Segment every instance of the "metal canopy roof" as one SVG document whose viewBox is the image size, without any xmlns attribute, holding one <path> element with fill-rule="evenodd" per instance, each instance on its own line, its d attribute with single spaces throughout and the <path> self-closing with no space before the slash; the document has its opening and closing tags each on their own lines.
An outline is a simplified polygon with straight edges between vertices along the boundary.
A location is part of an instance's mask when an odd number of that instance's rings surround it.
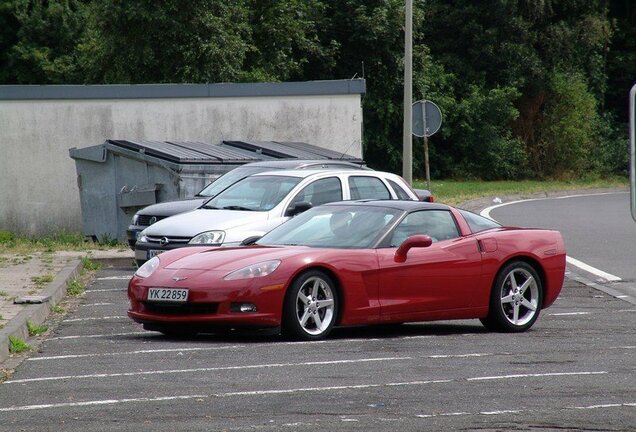
<svg viewBox="0 0 636 432">
<path fill-rule="evenodd" d="M 114 145 L 172 162 L 185 164 L 188 163 L 207 164 L 214 163 L 245 163 L 263 160 L 263 157 L 254 153 L 242 151 L 225 146 L 215 145 L 201 142 L 153 141 L 109 140 L 107 142 Z"/>
<path fill-rule="evenodd" d="M 333 159 L 359 162 L 363 162 L 361 159 L 353 156 L 301 142 L 265 141 L 226 141 L 222 142 L 229 146 L 251 151 L 276 158 L 318 159 Z"/>
<path fill-rule="evenodd" d="M 349 155 L 302 142 L 248 141 L 225 141 L 220 144 L 213 144 L 195 141 L 106 140 L 109 144 L 174 163 L 187 164 L 240 164 L 258 161 L 278 159 L 335 160 L 343 160 L 358 163 L 364 163 L 362 159 Z"/>
</svg>

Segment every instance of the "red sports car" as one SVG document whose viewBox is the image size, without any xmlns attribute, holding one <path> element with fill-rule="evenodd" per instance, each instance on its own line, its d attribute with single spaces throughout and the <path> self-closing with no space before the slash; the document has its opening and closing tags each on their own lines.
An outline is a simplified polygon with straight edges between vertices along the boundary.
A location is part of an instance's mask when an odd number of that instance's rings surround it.
<svg viewBox="0 0 636 432">
<path fill-rule="evenodd" d="M 152 259 L 139 268 L 129 283 L 130 317 L 147 329 L 175 335 L 246 326 L 280 328 L 284 334 L 299 339 L 311 340 L 325 338 L 334 326 L 477 318 L 489 329 L 510 332 L 523 332 L 533 325 L 542 309 L 551 305 L 560 293 L 565 272 L 565 248 L 560 232 L 540 229 L 507 228 L 473 213 L 441 204 L 401 201 L 348 201 L 329 204 L 310 209 L 271 231 L 251 245 L 230 248 L 192 247 L 171 250 Z"/>
</svg>

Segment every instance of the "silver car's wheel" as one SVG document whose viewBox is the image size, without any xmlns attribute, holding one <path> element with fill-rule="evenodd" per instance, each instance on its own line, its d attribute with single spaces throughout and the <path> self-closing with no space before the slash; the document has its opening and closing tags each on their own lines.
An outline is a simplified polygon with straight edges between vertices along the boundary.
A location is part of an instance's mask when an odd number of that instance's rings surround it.
<svg viewBox="0 0 636 432">
<path fill-rule="evenodd" d="M 542 288 L 541 281 L 534 268 L 525 262 L 513 262 L 504 267 L 499 273 L 491 294 L 489 317 L 481 321 L 489 328 L 500 331 L 516 332 L 525 331 L 533 325 L 539 315 L 542 301 Z"/>
<path fill-rule="evenodd" d="M 285 306 L 284 331 L 289 335 L 303 339 L 320 339 L 325 337 L 331 330 L 335 322 L 338 304 L 337 292 L 331 278 L 321 271 L 313 270 L 302 275 L 296 279 L 290 288 Z"/>
</svg>

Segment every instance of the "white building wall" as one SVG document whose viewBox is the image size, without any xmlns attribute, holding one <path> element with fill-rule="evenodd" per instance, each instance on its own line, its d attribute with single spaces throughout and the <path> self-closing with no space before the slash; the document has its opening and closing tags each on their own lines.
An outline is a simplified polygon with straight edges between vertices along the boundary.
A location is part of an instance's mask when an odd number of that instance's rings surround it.
<svg viewBox="0 0 636 432">
<path fill-rule="evenodd" d="M 62 231 L 81 232 L 82 222 L 74 161 L 69 156 L 68 150 L 73 147 L 81 148 L 101 144 L 107 139 L 220 142 L 226 140 L 302 141 L 362 158 L 362 116 L 360 92 L 348 94 L 279 95 L 265 96 L 132 98 L 128 99 L 20 99 L 13 96 L 2 98 L 12 86 L 0 87 L 0 229 L 28 235 L 42 235 Z"/>
</svg>

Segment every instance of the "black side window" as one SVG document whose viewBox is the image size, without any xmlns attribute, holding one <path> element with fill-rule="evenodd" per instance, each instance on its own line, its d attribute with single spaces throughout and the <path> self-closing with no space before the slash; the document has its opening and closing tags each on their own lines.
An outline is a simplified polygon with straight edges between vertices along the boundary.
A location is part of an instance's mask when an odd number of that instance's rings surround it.
<svg viewBox="0 0 636 432">
<path fill-rule="evenodd" d="M 298 193 L 292 202 L 292 204 L 300 202 L 308 202 L 315 206 L 331 202 L 342 200 L 342 188 L 340 180 L 336 177 L 330 177 L 315 181 L 304 188 Z"/>
<path fill-rule="evenodd" d="M 408 237 L 418 234 L 425 234 L 431 237 L 434 242 L 446 240 L 459 237 L 459 232 L 453 216 L 449 211 L 443 210 L 427 210 L 410 213 L 406 216 L 395 229 L 392 235 L 390 245 L 393 247 L 397 247 Z"/>
<path fill-rule="evenodd" d="M 365 199 L 390 199 L 391 197 L 387 188 L 383 182 L 379 178 L 368 176 L 351 176 L 349 179 L 349 186 L 351 198 L 352 200 Z"/>
<path fill-rule="evenodd" d="M 389 179 L 388 181 L 390 185 L 393 189 L 398 198 L 398 199 L 403 200 L 412 200 L 412 199 L 408 194 L 400 185 L 393 181 Z"/>
</svg>

